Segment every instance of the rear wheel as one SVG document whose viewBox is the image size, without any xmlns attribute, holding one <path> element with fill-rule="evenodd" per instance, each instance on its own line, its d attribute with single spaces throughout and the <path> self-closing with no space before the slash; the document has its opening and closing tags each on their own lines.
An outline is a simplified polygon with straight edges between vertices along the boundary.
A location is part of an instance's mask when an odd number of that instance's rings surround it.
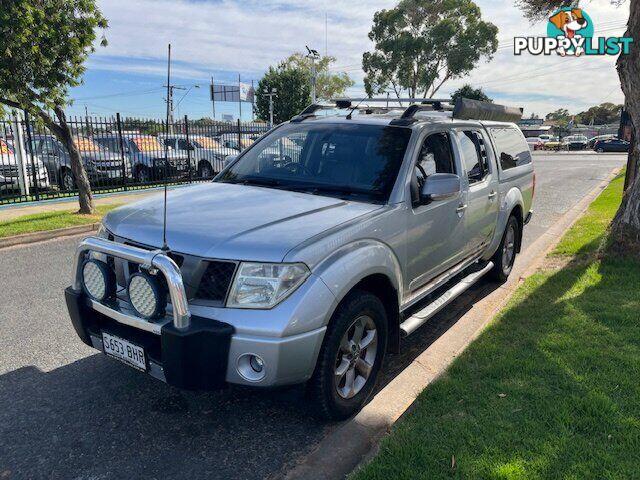
<svg viewBox="0 0 640 480">
<path fill-rule="evenodd" d="M 520 233 L 519 223 L 515 216 L 511 215 L 508 220 L 500 245 L 494 255 L 492 259 L 494 266 L 491 272 L 492 277 L 496 280 L 502 283 L 506 282 L 513 268 L 516 256 Z"/>
<path fill-rule="evenodd" d="M 314 374 L 307 386 L 307 394 L 314 401 L 319 415 L 327 419 L 341 420 L 350 417 L 360 410 L 372 392 L 385 354 L 388 330 L 385 309 L 379 298 L 367 291 L 353 290 L 343 301 L 334 314 L 326 333 Z"/>
<path fill-rule="evenodd" d="M 71 171 L 65 168 L 65 169 L 61 170 L 60 177 L 60 186 L 62 190 L 66 191 L 70 191 L 76 188 L 75 184 L 75 180 Z"/>
<path fill-rule="evenodd" d="M 198 176 L 202 178 L 208 178 L 213 176 L 213 170 L 210 164 L 206 161 L 201 161 L 198 167 Z"/>
</svg>

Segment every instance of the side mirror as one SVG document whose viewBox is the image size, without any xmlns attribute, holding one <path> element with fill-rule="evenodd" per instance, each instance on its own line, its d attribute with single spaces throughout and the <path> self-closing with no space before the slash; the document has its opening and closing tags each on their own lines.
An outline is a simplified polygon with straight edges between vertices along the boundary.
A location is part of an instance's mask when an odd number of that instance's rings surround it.
<svg viewBox="0 0 640 480">
<path fill-rule="evenodd" d="M 445 200 L 459 194 L 461 190 L 460 183 L 460 178 L 458 175 L 445 173 L 437 173 L 427 177 L 420 191 L 420 198 L 421 202 Z"/>
<path fill-rule="evenodd" d="M 235 161 L 238 156 L 239 155 L 229 155 L 225 157 L 224 162 L 224 167 L 225 167 L 234 161 Z"/>
</svg>

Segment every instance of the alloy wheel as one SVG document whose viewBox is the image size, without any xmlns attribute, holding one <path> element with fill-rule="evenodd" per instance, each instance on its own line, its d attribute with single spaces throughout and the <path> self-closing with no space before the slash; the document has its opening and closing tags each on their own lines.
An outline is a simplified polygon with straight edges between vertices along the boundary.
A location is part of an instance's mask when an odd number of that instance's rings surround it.
<svg viewBox="0 0 640 480">
<path fill-rule="evenodd" d="M 372 318 L 366 315 L 362 315 L 357 318 L 347 330 L 342 338 L 336 358 L 334 371 L 335 385 L 337 392 L 342 398 L 349 399 L 358 394 L 366 384 L 372 372 L 376 357 L 378 342 L 378 335 L 375 323 Z"/>
<path fill-rule="evenodd" d="M 514 259 L 515 253 L 515 242 L 516 234 L 515 229 L 513 225 L 509 225 L 506 235 L 503 247 L 502 258 L 502 267 L 504 272 L 507 272 L 511 267 Z"/>
</svg>

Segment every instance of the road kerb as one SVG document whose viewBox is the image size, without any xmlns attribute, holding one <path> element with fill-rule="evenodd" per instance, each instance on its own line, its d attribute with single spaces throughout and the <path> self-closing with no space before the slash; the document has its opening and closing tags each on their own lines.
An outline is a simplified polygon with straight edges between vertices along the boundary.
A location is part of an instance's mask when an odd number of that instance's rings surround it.
<svg viewBox="0 0 640 480">
<path fill-rule="evenodd" d="M 376 450 L 380 440 L 397 420 L 409 409 L 421 391 L 442 374 L 456 357 L 470 345 L 505 305 L 523 280 L 537 271 L 547 255 L 558 243 L 564 234 L 582 215 L 592 202 L 621 170 L 617 168 L 604 180 L 558 220 L 520 255 L 508 282 L 493 291 L 477 303 L 390 382 L 353 418 L 341 424 L 323 438 L 314 450 L 274 477 L 286 480 L 326 480 L 343 478 L 364 462 L 368 461 Z"/>
<path fill-rule="evenodd" d="M 34 243 L 68 236 L 92 232 L 97 230 L 100 224 L 98 223 L 94 223 L 90 224 L 64 228 L 30 233 L 2 238 L 0 238 L 0 249 L 9 247 Z"/>
</svg>

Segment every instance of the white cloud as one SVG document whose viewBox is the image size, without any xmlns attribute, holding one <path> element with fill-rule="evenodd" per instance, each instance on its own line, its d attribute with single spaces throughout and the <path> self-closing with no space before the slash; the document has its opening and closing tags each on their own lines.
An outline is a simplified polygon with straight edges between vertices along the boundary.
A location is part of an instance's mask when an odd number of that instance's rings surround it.
<svg viewBox="0 0 640 480">
<path fill-rule="evenodd" d="M 111 26 L 106 33 L 110 46 L 98 50 L 90 59 L 89 69 L 163 75 L 167 43 L 171 43 L 176 64 L 174 72 L 181 77 L 206 81 L 213 72 L 238 72 L 255 79 L 270 65 L 276 63 L 294 51 L 302 51 L 307 44 L 325 52 L 325 13 L 328 20 L 327 37 L 328 53 L 337 57 L 337 66 L 344 66 L 360 87 L 353 91 L 362 93 L 362 73 L 359 68 L 363 52 L 372 48 L 367 36 L 374 12 L 382 8 L 392 8 L 396 2 L 387 0 L 316 1 L 312 0 L 218 0 L 209 2 L 178 0 L 99 0 L 100 6 Z M 442 93 L 449 93 L 463 83 L 481 86 L 498 100 L 524 106 L 528 112 L 546 113 L 561 106 L 575 112 L 602 100 L 621 102 L 622 96 L 613 58 L 571 58 L 522 56 L 514 57 L 511 46 L 513 36 L 545 35 L 546 23 L 530 25 L 513 3 L 494 0 L 478 0 L 484 17 L 499 26 L 500 49 L 490 63 L 481 65 L 466 78 L 447 83 Z M 597 25 L 601 23 L 603 29 L 626 23 L 628 5 L 617 8 L 607 2 L 590 2 L 582 4 Z M 624 28 L 602 32 L 606 35 L 623 34 Z"/>
</svg>

